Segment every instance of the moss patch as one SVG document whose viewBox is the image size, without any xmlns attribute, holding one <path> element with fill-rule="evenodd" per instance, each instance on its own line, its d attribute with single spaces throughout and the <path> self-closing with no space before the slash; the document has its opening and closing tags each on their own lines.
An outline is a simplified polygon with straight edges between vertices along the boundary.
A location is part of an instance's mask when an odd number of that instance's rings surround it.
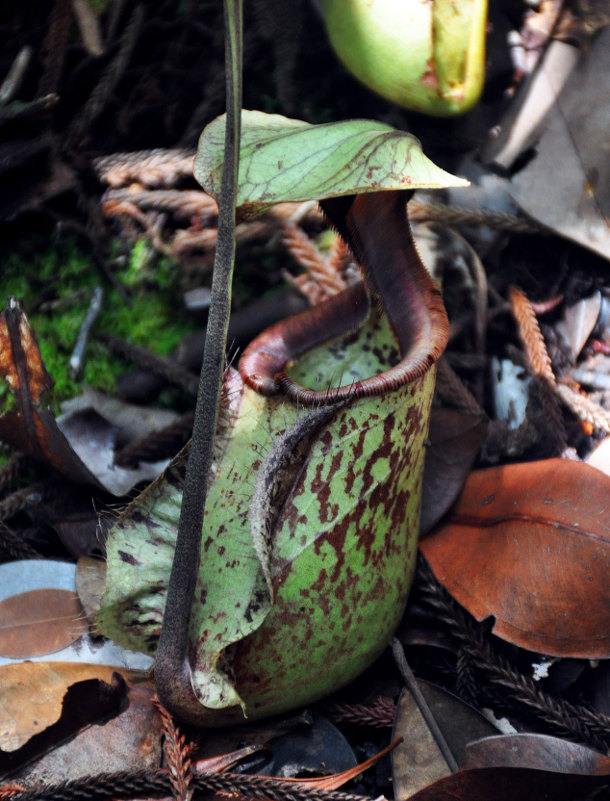
<svg viewBox="0 0 610 801">
<path fill-rule="evenodd" d="M 60 401 L 78 394 L 81 384 L 85 383 L 108 393 L 114 393 L 115 379 L 126 367 L 124 362 L 108 353 L 104 347 L 92 339 L 86 349 L 83 378 L 77 382 L 69 375 L 69 359 L 96 285 L 103 285 L 105 295 L 102 311 L 96 323 L 95 331 L 104 331 L 165 355 L 188 333 L 196 329 L 196 325 L 183 313 L 177 269 L 168 259 L 159 259 L 152 256 L 146 242 L 137 242 L 123 266 L 115 270 L 116 279 L 126 288 L 131 305 L 106 281 L 87 254 L 72 239 L 60 243 L 38 242 L 24 243 L 4 260 L 0 282 L 0 302 L 3 306 L 10 295 L 16 296 L 25 310 L 38 342 L 46 367 L 56 382 L 50 403 L 56 410 Z"/>
</svg>

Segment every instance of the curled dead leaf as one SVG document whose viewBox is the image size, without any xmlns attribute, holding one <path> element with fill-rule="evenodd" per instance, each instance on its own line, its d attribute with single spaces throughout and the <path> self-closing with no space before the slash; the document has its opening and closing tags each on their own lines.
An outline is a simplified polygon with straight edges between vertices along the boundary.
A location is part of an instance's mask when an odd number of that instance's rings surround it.
<svg viewBox="0 0 610 801">
<path fill-rule="evenodd" d="M 605 658 L 610 656 L 610 585 L 607 578 L 610 565 L 610 477 L 581 462 L 552 459 L 528 464 L 516 464 L 473 472 L 448 518 L 420 546 L 438 580 L 478 620 L 495 616 L 494 634 L 521 647 L 550 655 L 586 658 Z"/>
<path fill-rule="evenodd" d="M 75 479 L 97 484 L 95 479 L 72 450 L 57 426 L 52 411 L 41 407 L 45 392 L 53 386 L 53 380 L 46 370 L 33 332 L 17 300 L 11 296 L 4 311 L 0 316 L 0 376 L 6 383 L 14 399 L 14 408 L 8 408 L 0 418 L 0 439 L 35 458 L 48 463 L 65 474 L 71 474 Z"/>
<path fill-rule="evenodd" d="M 553 801 L 574 801 L 574 799 L 587 797 L 589 793 L 609 785 L 610 777 L 567 774 L 528 768 L 499 767 L 463 770 L 445 777 L 421 790 L 411 797 L 411 801 L 491 801 L 533 801 L 533 799 L 553 799 Z"/>
<path fill-rule="evenodd" d="M 73 738 L 50 750 L 34 762 L 19 770 L 16 776 L 21 783 L 28 787 L 64 782 L 95 774 L 157 769 L 162 759 L 162 731 L 160 715 L 153 703 L 154 691 L 151 686 L 130 686 L 119 714 L 104 722 L 84 728 Z M 96 691 L 98 686 L 89 684 L 91 690 Z"/>
<path fill-rule="evenodd" d="M 57 733 L 61 731 L 63 736 L 72 735 L 82 727 L 119 710 L 124 695 L 125 683 L 115 669 L 111 667 L 66 663 L 23 662 L 0 667 L 0 683 L 2 690 L 0 705 L 0 774 L 8 769 L 20 755 L 15 753 L 25 747 L 29 748 L 31 754 L 38 755 L 46 750 L 49 742 L 58 742 Z"/>
<path fill-rule="evenodd" d="M 487 737 L 469 744 L 462 768 L 519 767 L 583 775 L 597 775 L 610 777 L 610 757 L 586 746 L 547 735 L 528 733 Z"/>
<path fill-rule="evenodd" d="M 11 297 L 0 317 L 0 379 L 4 380 L 12 396 L 8 408 L 0 417 L 0 440 L 39 460 L 48 464 L 73 481 L 94 486 L 118 496 L 125 495 L 138 481 L 154 479 L 167 462 L 142 465 L 135 470 L 118 467 L 113 464 L 116 430 L 110 422 L 93 410 L 77 411 L 56 420 L 51 410 L 44 407 L 44 396 L 54 383 L 43 362 L 36 339 L 27 319 L 16 298 Z"/>
</svg>

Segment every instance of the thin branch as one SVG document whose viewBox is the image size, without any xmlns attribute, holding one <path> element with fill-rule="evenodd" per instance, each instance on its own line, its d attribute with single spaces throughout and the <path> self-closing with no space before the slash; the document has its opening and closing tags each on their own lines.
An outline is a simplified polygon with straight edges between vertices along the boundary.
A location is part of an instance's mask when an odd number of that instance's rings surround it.
<svg viewBox="0 0 610 801">
<path fill-rule="evenodd" d="M 458 765 L 438 724 L 418 685 L 415 677 L 408 663 L 401 642 L 394 636 L 391 642 L 391 647 L 395 662 L 404 681 L 415 702 L 449 769 L 454 773 L 458 771 Z"/>
</svg>

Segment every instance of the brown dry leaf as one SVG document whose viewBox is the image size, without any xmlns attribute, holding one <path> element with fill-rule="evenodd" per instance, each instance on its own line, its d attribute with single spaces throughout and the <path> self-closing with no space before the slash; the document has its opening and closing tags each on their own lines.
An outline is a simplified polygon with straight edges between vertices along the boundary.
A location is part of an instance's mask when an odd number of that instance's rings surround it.
<svg viewBox="0 0 610 801">
<path fill-rule="evenodd" d="M 605 658 L 610 656 L 610 584 L 607 579 L 610 563 L 610 477 L 581 462 L 552 459 L 538 462 L 510 465 L 473 472 L 446 521 L 421 543 L 421 549 L 438 580 L 478 620 L 495 616 L 494 634 L 519 646 L 550 655 L 583 658 Z"/>
<path fill-rule="evenodd" d="M 80 602 L 77 595 L 71 591 L 59 589 L 40 589 L 13 595 L 0 602 L 0 655 L 13 658 L 28 658 L 53 653 L 62 649 L 77 641 L 89 628 Z"/>
<path fill-rule="evenodd" d="M 152 701 L 154 694 L 152 687 L 140 686 L 130 688 L 127 696 L 128 706 L 120 714 L 103 724 L 89 727 L 68 742 L 54 749 L 16 774 L 15 778 L 27 786 L 35 786 L 41 783 L 52 784 L 101 773 L 157 769 L 161 763 L 162 750 L 161 746 L 162 732 L 160 716 Z"/>
<path fill-rule="evenodd" d="M 405 801 L 413 796 L 417 791 L 452 773 L 409 690 L 403 689 L 398 704 L 394 728 L 395 734 L 404 733 L 403 741 L 392 755 L 392 771 L 394 792 L 396 801 Z"/>
<path fill-rule="evenodd" d="M 9 298 L 6 309 L 0 317 L 0 369 L 11 390 L 16 393 L 25 392 L 32 403 L 39 404 L 42 394 L 52 386 L 53 382 L 45 367 L 32 331 L 24 314 L 16 298 Z"/>
<path fill-rule="evenodd" d="M 610 757 L 586 746 L 547 735 L 524 733 L 488 737 L 469 744 L 467 750 L 466 757 L 460 768 L 518 767 L 585 775 L 610 776 Z"/>
<path fill-rule="evenodd" d="M 94 679 L 110 683 L 116 667 L 74 663 L 32 662 L 24 662 L 0 666 L 0 684 L 2 691 L 0 698 L 0 749 L 5 752 L 13 752 L 20 748 L 32 738 L 57 722 L 61 716 L 64 697 L 68 688 L 76 683 Z M 141 674 L 127 671 L 121 671 L 126 678 L 141 681 Z"/>
<path fill-rule="evenodd" d="M 587 797 L 595 791 L 610 784 L 610 758 L 590 748 L 550 736 L 527 733 L 503 736 L 488 737 L 468 745 L 465 758 L 458 772 L 428 786 L 412 797 L 412 801 L 510 801 L 529 801 L 533 799 L 552 799 L 556 801 L 571 801 L 575 798 Z"/>
<path fill-rule="evenodd" d="M 593 776 L 554 772 L 527 768 L 495 767 L 463 770 L 441 779 L 411 796 L 411 801 L 573 801 L 576 799 L 588 797 L 590 793 L 610 785 L 610 776 Z"/>
<path fill-rule="evenodd" d="M 432 782 L 450 774 L 450 770 L 411 693 L 403 688 L 398 704 L 394 726 L 394 736 L 403 736 L 403 741 L 392 754 L 392 767 L 394 798 L 398 801 L 404 801 Z M 494 734 L 498 730 L 475 709 L 441 688 L 418 679 L 419 687 L 457 763 L 462 761 L 469 741 Z"/>
</svg>

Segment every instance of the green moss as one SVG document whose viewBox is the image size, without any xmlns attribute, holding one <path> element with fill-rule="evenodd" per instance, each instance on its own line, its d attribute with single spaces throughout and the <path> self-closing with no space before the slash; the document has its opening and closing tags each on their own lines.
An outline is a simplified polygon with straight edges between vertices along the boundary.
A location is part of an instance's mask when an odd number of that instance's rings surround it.
<svg viewBox="0 0 610 801">
<path fill-rule="evenodd" d="M 14 409 L 16 406 L 16 400 L 14 396 L 11 392 L 6 382 L 0 380 L 0 410 L 2 413 Z"/>
<path fill-rule="evenodd" d="M 56 409 L 60 401 L 78 394 L 82 382 L 108 393 L 114 392 L 115 379 L 126 367 L 125 362 L 113 356 L 99 343 L 92 338 L 86 352 L 83 378 L 78 382 L 69 375 L 69 361 L 80 327 L 88 309 L 93 288 L 100 283 L 105 292 L 102 312 L 97 321 L 95 330 L 109 333 L 165 355 L 188 333 L 197 326 L 183 313 L 176 267 L 167 259 L 157 259 L 146 242 L 137 242 L 124 266 L 115 272 L 116 278 L 128 291 L 131 305 L 127 304 L 119 292 L 107 284 L 88 255 L 72 241 L 51 245 L 39 242 L 24 243 L 3 262 L 0 280 L 0 303 L 4 304 L 10 295 L 16 296 L 26 312 L 37 339 L 47 369 L 55 381 L 51 402 Z"/>
</svg>

